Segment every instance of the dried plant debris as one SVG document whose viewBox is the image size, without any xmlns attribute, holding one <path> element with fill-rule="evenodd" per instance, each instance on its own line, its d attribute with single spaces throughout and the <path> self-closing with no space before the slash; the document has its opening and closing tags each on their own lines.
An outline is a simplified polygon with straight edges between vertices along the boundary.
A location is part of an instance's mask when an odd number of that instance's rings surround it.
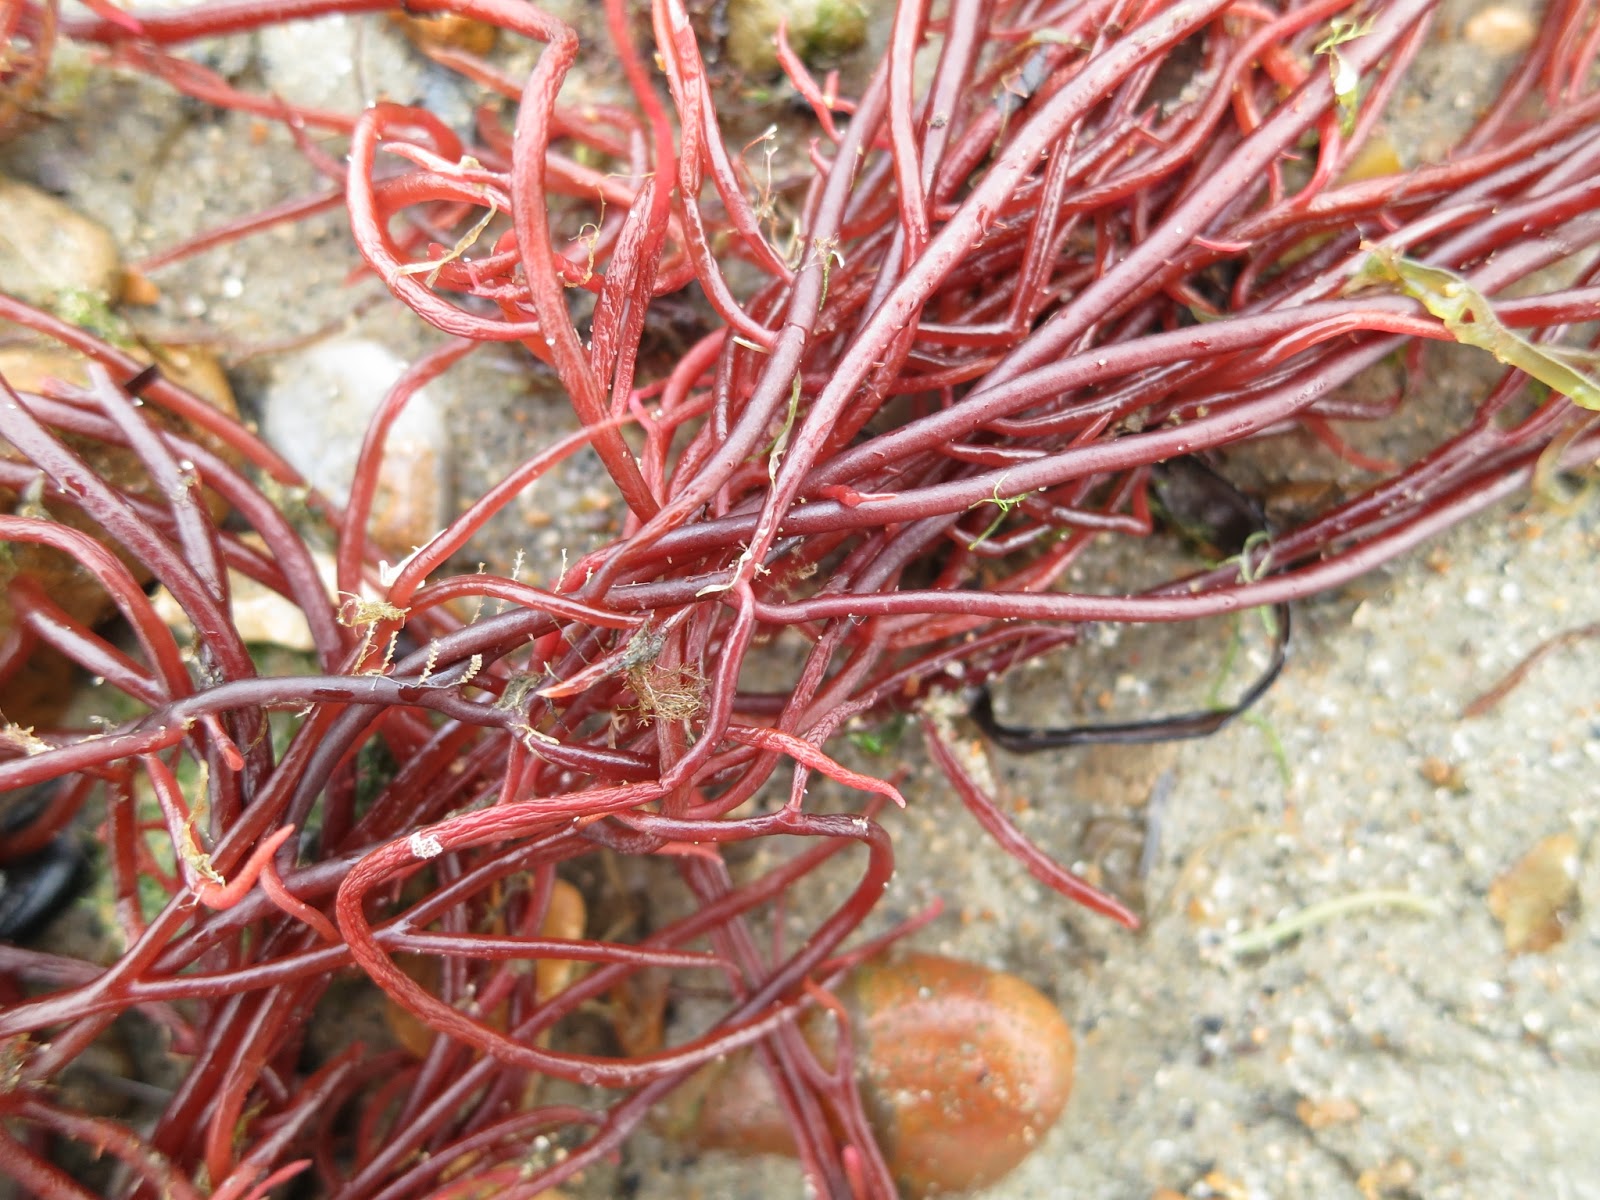
<svg viewBox="0 0 1600 1200">
<path fill-rule="evenodd" d="M 1489 912 L 1502 924 L 1506 950 L 1512 954 L 1540 953 L 1555 947 L 1565 938 L 1577 916 L 1577 883 L 1580 858 L 1578 838 L 1569 830 L 1542 839 L 1491 885 L 1488 897 Z"/>
</svg>

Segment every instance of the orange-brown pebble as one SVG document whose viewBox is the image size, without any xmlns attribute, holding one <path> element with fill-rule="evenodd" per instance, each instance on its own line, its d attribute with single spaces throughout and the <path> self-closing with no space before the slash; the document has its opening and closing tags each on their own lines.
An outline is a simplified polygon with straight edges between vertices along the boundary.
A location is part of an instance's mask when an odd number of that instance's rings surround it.
<svg viewBox="0 0 1600 1200">
<path fill-rule="evenodd" d="M 132 306 L 152 306 L 160 300 L 162 294 L 156 284 L 143 274 L 131 268 L 124 268 L 120 297 L 123 303 Z"/>
<path fill-rule="evenodd" d="M 586 906 L 581 894 L 574 886 L 564 880 L 556 879 L 540 929 L 541 937 L 574 940 L 582 938 L 587 920 Z M 567 988 L 581 964 L 576 960 L 556 959 L 539 959 L 535 967 L 536 990 L 539 1001 L 547 1000 Z"/>
<path fill-rule="evenodd" d="M 1318 1131 L 1339 1125 L 1353 1123 L 1361 1118 L 1362 1110 L 1355 1101 L 1342 1097 L 1330 1097 L 1319 1099 L 1303 1098 L 1296 1104 L 1295 1111 L 1298 1118 L 1309 1130 Z"/>
<path fill-rule="evenodd" d="M 570 883 L 556 879 L 540 931 L 540 937 L 574 939 L 582 936 L 586 920 L 586 908 L 580 892 Z M 431 1047 L 435 1035 L 433 1029 L 407 1010 L 389 1000 L 384 1007 L 385 1018 L 398 1043 L 416 1057 L 424 1057 Z M 535 966 L 536 991 L 541 1000 L 549 999 L 570 984 L 579 963 L 572 960 L 540 959 Z M 405 974 L 431 991 L 438 986 L 438 962 L 435 958 L 402 954 L 396 958 L 396 964 Z M 485 1018 L 486 1022 L 502 1032 L 506 1027 L 509 1009 L 502 1004 Z"/>
<path fill-rule="evenodd" d="M 1465 789 L 1464 775 L 1460 767 L 1436 756 L 1430 756 L 1422 761 L 1418 771 L 1426 781 L 1436 787 L 1447 788 L 1453 791 L 1461 791 Z"/>
<path fill-rule="evenodd" d="M 610 991 L 609 998 L 609 1020 L 612 1033 L 623 1053 L 629 1057 L 640 1057 L 658 1052 L 666 1042 L 664 1030 L 667 1006 L 670 996 L 670 973 L 661 968 L 647 968 L 627 978 Z"/>
<path fill-rule="evenodd" d="M 496 27 L 481 21 L 455 14 L 446 13 L 426 16 L 414 16 L 394 13 L 391 18 L 414 44 L 425 51 L 432 49 L 456 49 L 479 55 L 486 55 L 494 48 L 498 35 Z"/>
<path fill-rule="evenodd" d="M 1072 1033 L 1058 1010 L 1039 991 L 1017 977 L 956 960 L 914 954 L 896 963 L 866 965 L 852 978 L 852 1006 L 857 1015 L 864 1081 L 895 1173 L 906 1193 L 920 1196 L 982 1187 L 1006 1175 L 1025 1157 L 1060 1116 L 1070 1094 L 1075 1056 Z"/>
<path fill-rule="evenodd" d="M 1064 1019 L 1047 998 L 1020 978 L 969 963 L 925 954 L 912 954 L 859 967 L 838 993 L 851 1015 L 858 1077 L 866 1110 L 903 1196 L 919 1197 L 962 1192 L 988 1185 L 1008 1174 L 1039 1142 L 1061 1114 L 1070 1094 L 1075 1054 L 1073 1037 Z M 792 1137 L 763 1070 L 746 1055 L 703 1070 L 660 1116 L 664 1132 L 702 1148 L 751 1153 L 794 1153 Z M 830 1020 L 814 1014 L 803 1029 L 824 1064 L 832 1060 L 834 1039 Z"/>
<path fill-rule="evenodd" d="M 41 587 L 72 619 L 93 627 L 116 611 L 106 590 L 77 559 L 53 548 L 18 543 L 9 549 L 9 570 Z M 51 725 L 59 721 L 76 688 L 76 674 L 63 654 L 40 645 L 0 681 L 6 719 L 20 725 Z M 23 343 L 0 348 L 0 374 L 15 390 L 40 391 L 50 379 L 84 386 L 90 378 L 85 358 L 58 347 Z M 134 354 L 158 361 L 166 378 L 186 387 L 229 417 L 239 414 L 220 364 L 204 351 L 193 347 L 158 346 Z M 107 483 L 127 495 L 147 500 L 162 500 L 159 489 L 132 451 L 88 438 L 68 438 L 67 442 Z M 90 535 L 119 554 L 142 583 L 151 578 L 148 569 L 118 546 L 117 540 L 77 509 L 46 497 L 42 502 L 51 519 Z M 238 456 L 212 435 L 188 427 L 152 406 L 143 411 L 164 429 L 184 432 L 237 466 Z M 25 498 L 14 489 L 0 488 L 0 513 L 18 512 Z M 0 595 L 0 645 L 13 631 L 14 614 L 4 595 Z M 220 520 L 229 508 L 220 496 L 208 489 L 202 493 L 213 520 Z M 16 460 L 20 455 L 7 443 L 0 440 L 0 460 Z"/>
</svg>

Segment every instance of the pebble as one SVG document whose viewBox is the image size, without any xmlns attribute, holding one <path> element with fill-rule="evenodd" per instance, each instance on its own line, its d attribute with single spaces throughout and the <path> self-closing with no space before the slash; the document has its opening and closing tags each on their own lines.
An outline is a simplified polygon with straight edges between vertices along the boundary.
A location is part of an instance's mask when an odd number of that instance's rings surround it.
<svg viewBox="0 0 1600 1200">
<path fill-rule="evenodd" d="M 300 653 L 312 653 L 316 647 L 306 614 L 295 602 L 238 571 L 228 569 L 230 615 L 241 639 L 248 645 L 269 645 Z M 166 588 L 161 586 L 151 597 L 152 603 L 164 623 L 186 639 L 196 635 L 188 616 Z M 311 558 L 326 586 L 331 601 L 335 593 L 336 566 L 330 555 L 312 550 Z M 258 549 L 266 550 L 265 544 L 257 534 L 245 533 L 241 539 Z"/>
<path fill-rule="evenodd" d="M 334 338 L 280 359 L 260 400 L 261 435 L 317 488 L 342 505 L 346 501 L 368 422 L 407 365 L 397 354 L 376 341 L 359 338 Z M 426 388 L 414 396 L 390 431 L 368 528 L 369 537 L 381 549 L 398 558 L 427 542 L 445 523 L 450 479 L 446 414 L 437 396 Z"/>
<path fill-rule="evenodd" d="M 1018 977 L 963 961 L 922 953 L 912 953 L 859 966 L 836 992 L 851 1015 L 857 1073 L 866 1109 L 902 1196 L 914 1198 L 982 1188 L 1002 1178 L 1026 1158 L 1060 1116 L 1071 1092 L 1075 1061 L 1074 1038 L 1063 1017 L 1044 995 Z M 762 1067 L 747 1054 L 725 1059 L 699 1073 L 656 1112 L 659 1129 L 669 1137 L 697 1148 L 729 1150 L 744 1154 L 794 1154 L 790 1125 Z M 832 1062 L 836 1046 L 831 1024 L 813 1013 L 801 1025 L 825 1066 Z"/>
<path fill-rule="evenodd" d="M 98 223 L 78 213 L 49 194 L 20 181 L 0 176 L 0 212 L 6 215 L 0 226 L 0 289 L 36 306 L 52 309 L 66 293 L 88 293 L 103 300 L 120 292 L 121 272 L 120 255 L 112 234 Z"/>
<path fill-rule="evenodd" d="M 10 547 L 15 571 L 34 580 L 67 615 L 91 628 L 112 615 L 115 605 L 95 578 L 68 555 L 47 547 L 19 543 Z M 46 648 L 38 647 L 3 680 L 6 718 L 21 724 L 51 725 L 71 702 L 76 675 L 64 657 Z M 88 381 L 83 358 L 59 346 L 34 344 L 0 348 L 0 373 L 15 390 L 37 392 L 47 378 L 80 385 Z M 164 374 L 235 418 L 238 411 L 225 376 L 215 358 L 196 347 L 156 347 Z M 159 502 L 160 492 L 132 451 L 83 438 L 69 438 L 68 444 L 101 477 L 129 494 Z M 112 549 L 118 549 L 110 535 L 70 506 L 51 500 L 47 493 L 44 504 L 55 519 L 90 534 Z M 27 502 L 7 489 L 0 489 L 0 512 L 22 512 Z M 0 602 L 0 645 L 10 635 L 13 617 L 9 609 Z M 207 491 L 207 505 L 213 519 L 220 520 L 227 509 L 221 498 Z M 163 417 L 155 405 L 146 405 L 141 411 L 169 428 L 178 428 L 178 421 Z M 198 439 L 227 459 L 235 457 L 207 434 Z M 149 577 L 137 563 L 123 555 L 136 577 L 146 583 Z M 16 450 L 0 440 L 0 457 L 17 458 Z M 141 349 L 136 356 L 149 358 Z"/>
<path fill-rule="evenodd" d="M 771 75 L 778 70 L 776 35 L 780 21 L 785 22 L 787 42 L 807 65 L 828 65 L 859 48 L 867 37 L 867 8 L 857 0 L 730 0 L 727 6 L 727 35 L 724 47 L 729 59 L 740 71 L 757 76 Z"/>
<path fill-rule="evenodd" d="M 268 91 L 294 104 L 354 113 L 383 98 L 422 100 L 427 108 L 454 129 L 471 129 L 475 92 L 432 66 L 397 24 L 369 22 L 335 13 L 306 24 L 267 25 L 253 36 L 258 47 L 257 63 Z M 430 25 L 427 37 L 435 46 L 447 41 L 443 25 Z M 448 37 L 460 46 L 463 29 L 459 23 L 450 25 Z M 480 33 L 477 41 L 463 47 L 481 54 L 483 39 Z"/>
<path fill-rule="evenodd" d="M 139 346 L 129 349 L 134 358 L 158 362 L 164 377 L 191 391 L 224 414 L 237 419 L 239 412 L 229 381 L 218 359 L 203 347 L 185 345 L 159 345 L 151 352 Z M 33 344 L 0 348 L 0 372 L 15 390 L 38 391 L 47 378 L 84 386 L 89 381 L 84 359 L 77 353 L 55 345 Z M 101 474 L 138 494 L 156 496 L 155 488 L 139 478 L 144 472 L 130 452 L 105 447 L 72 444 Z M 239 458 L 211 435 L 200 433 L 197 441 L 237 466 Z M 176 420 L 164 418 L 159 407 L 147 404 L 143 410 L 147 416 L 171 430 L 180 427 Z M 226 510 L 219 497 L 209 496 L 208 505 L 214 519 L 220 520 Z M 0 441 L 0 454 L 10 449 Z"/>
<path fill-rule="evenodd" d="M 425 52 L 432 50 L 462 50 L 475 55 L 483 56 L 492 52 L 498 39 L 498 29 L 488 23 L 449 13 L 432 14 L 425 16 L 413 16 L 402 13 L 391 13 L 390 19 L 405 35 L 410 42 Z"/>
<path fill-rule="evenodd" d="M 1463 28 L 1463 39 L 1470 45 L 1494 56 L 1509 56 L 1526 50 L 1533 42 L 1537 31 L 1533 19 L 1527 11 L 1512 5 L 1496 4 L 1480 10 L 1467 20 Z"/>
</svg>

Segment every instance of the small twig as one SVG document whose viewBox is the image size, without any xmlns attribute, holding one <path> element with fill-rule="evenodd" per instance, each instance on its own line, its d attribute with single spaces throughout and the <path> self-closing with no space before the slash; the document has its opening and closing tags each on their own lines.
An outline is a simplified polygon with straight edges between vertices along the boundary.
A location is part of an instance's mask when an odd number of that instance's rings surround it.
<svg viewBox="0 0 1600 1200">
<path fill-rule="evenodd" d="M 1283 943 L 1329 921 L 1353 913 L 1382 908 L 1398 908 L 1433 917 L 1443 916 L 1447 910 L 1441 902 L 1406 891 L 1381 889 L 1358 892 L 1309 905 L 1263 926 L 1233 936 L 1224 943 L 1224 949 L 1234 957 L 1244 957 L 1268 952 Z"/>
</svg>

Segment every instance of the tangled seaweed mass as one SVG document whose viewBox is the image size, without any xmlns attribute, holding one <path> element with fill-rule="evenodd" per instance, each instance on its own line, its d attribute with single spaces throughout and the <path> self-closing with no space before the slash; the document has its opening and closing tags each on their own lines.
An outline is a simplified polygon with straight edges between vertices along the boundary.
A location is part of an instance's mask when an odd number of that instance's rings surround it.
<svg viewBox="0 0 1600 1200">
<path fill-rule="evenodd" d="M 1076 640 L 1091 622 L 1175 622 L 1295 601 L 1343 584 L 1505 497 L 1600 456 L 1589 343 L 1600 308 L 1600 96 L 1594 88 L 1600 14 L 1584 0 L 1555 0 L 1519 64 L 1447 156 L 1407 169 L 1368 153 L 1436 15 L 1436 0 L 959 0 L 899 3 L 884 59 L 853 98 L 815 76 L 779 35 L 781 68 L 810 111 L 812 173 L 783 229 L 747 159 L 721 132 L 701 34 L 681 0 L 606 1 L 605 23 L 633 105 L 564 105 L 562 82 L 581 50 L 573 30 L 521 0 L 413 0 L 406 12 L 466 17 L 542 47 L 525 80 L 468 46 L 437 41 L 428 51 L 487 97 L 469 138 L 426 110 L 384 101 L 355 114 L 304 109 L 240 90 L 182 54 L 189 44 L 316 16 L 391 11 L 389 0 L 237 0 L 147 17 L 92 3 L 93 18 L 58 20 L 54 1 L 6 0 L 5 120 L 27 105 L 54 42 L 94 46 L 104 69 L 143 71 L 202 103 L 286 123 L 335 187 L 195 238 L 179 255 L 342 204 L 361 255 L 400 303 L 447 336 L 396 384 L 369 430 L 348 502 L 308 501 L 336 535 L 337 597 L 330 597 L 298 525 L 271 500 L 302 482 L 270 447 L 160 371 L 55 315 L 0 297 L 0 317 L 95 363 L 87 382 L 4 388 L 1 538 L 69 554 L 114 603 L 131 636 L 96 632 L 15 571 L 0 679 L 49 646 L 127 697 L 141 715 L 109 728 L 8 730 L 0 787 L 45 797 L 7 837 L 9 855 L 44 846 L 85 811 L 101 817 L 121 950 L 112 962 L 0 945 L 0 1170 L 40 1196 L 87 1196 L 52 1157 L 73 1142 L 118 1161 L 121 1195 L 246 1199 L 286 1182 L 340 1199 L 540 1194 L 608 1156 L 703 1065 L 753 1046 L 819 1195 L 894 1196 L 895 1178 L 869 1128 L 845 1033 L 822 1055 L 800 1026 L 882 942 L 850 942 L 891 878 L 894 783 L 849 769 L 829 747 L 847 725 L 910 711 L 976 821 L 1055 890 L 1125 923 L 1132 914 L 1028 842 L 962 759 L 930 705 Z M 417 389 L 487 342 L 518 342 L 557 374 L 582 428 L 531 457 L 407 561 L 381 573 L 366 532 L 387 432 Z M 1373 471 L 1373 484 L 1266 536 L 1247 527 L 1226 562 L 1130 595 L 1071 590 L 1069 572 L 1093 542 L 1151 535 L 1165 472 L 1217 448 L 1307 436 Z M 452 565 L 490 518 L 566 457 L 593 452 L 627 510 L 620 533 L 540 586 Z M 1480 346 L 1505 366 L 1466 421 L 1408 464 L 1365 461 L 1335 430 L 1425 403 L 1415 384 L 1378 403 L 1341 389 L 1362 370 L 1433 340 Z M 558 868 L 600 854 L 669 857 L 693 897 L 693 910 L 632 940 L 550 932 Z M 182 1071 L 159 1114 L 140 1127 L 78 1110 L 53 1082 L 134 1009 L 167 1037 Z M 720 995 L 716 1016 L 684 1040 L 585 1054 L 548 1035 L 565 1017 L 662 976 Z M 415 1021 L 419 1051 L 307 1053 L 307 1019 L 333 982 L 358 972 Z M 230 571 L 273 589 L 305 612 L 319 673 L 263 676 L 230 616 Z M 854 890 L 800 941 L 758 934 L 776 906 L 828 860 L 854 865 Z M 646 310 L 692 289 L 711 330 L 664 367 L 647 345 Z M 808 650 L 782 683 L 756 692 L 743 672 L 754 648 L 780 630 L 800 633 Z M 159 580 L 199 634 L 185 647 L 155 612 L 142 580 Z M 131 489 L 95 470 L 95 445 L 132 456 L 151 486 Z M 866 797 L 854 811 L 820 811 L 806 784 L 820 774 Z M 737 879 L 725 854 L 758 841 L 789 847 Z M 375 784 L 357 768 L 376 747 L 393 766 Z M 533 1085 L 554 1078 L 590 1100 L 557 1102 Z M 309 134 L 348 137 L 348 160 L 329 155 Z M 555 988 L 532 965 L 582 963 Z M 282 745 L 268 736 L 269 713 L 293 716 Z"/>
</svg>

